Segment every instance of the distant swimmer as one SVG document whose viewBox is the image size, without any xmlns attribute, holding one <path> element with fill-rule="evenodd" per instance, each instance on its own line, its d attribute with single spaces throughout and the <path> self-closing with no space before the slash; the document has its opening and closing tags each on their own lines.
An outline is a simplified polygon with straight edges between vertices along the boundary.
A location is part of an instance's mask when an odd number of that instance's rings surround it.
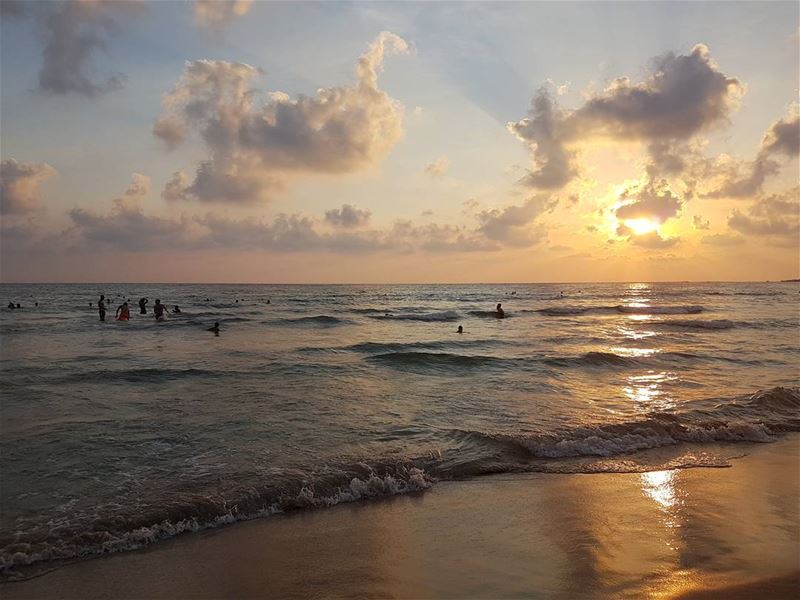
<svg viewBox="0 0 800 600">
<path fill-rule="evenodd" d="M 99 317 L 100 321 L 105 321 L 106 308 L 105 301 L 105 296 L 101 295 L 97 305 L 99 313 Z"/>
<path fill-rule="evenodd" d="M 172 312 L 174 313 L 172 314 L 181 314 L 181 311 L 178 305 L 175 305 Z"/>
<path fill-rule="evenodd" d="M 271 304 L 270 298 L 269 300 L 268 298 L 266 304 Z"/>
<path fill-rule="evenodd" d="M 496 317 L 500 319 L 504 318 L 505 317 L 505 313 L 502 307 L 501 303 L 498 303 L 496 307 Z"/>
<path fill-rule="evenodd" d="M 21 309 L 22 307 L 20 303 L 17 303 L 16 305 L 16 309 Z"/>
<path fill-rule="evenodd" d="M 213 327 L 207 329 L 207 331 L 212 332 L 216 333 L 214 334 L 219 334 L 220 330 L 220 327 L 218 322 L 215 322 Z"/>
<path fill-rule="evenodd" d="M 38 302 L 39 301 L 35 302 L 35 307 L 38 308 L 39 304 Z"/>
<path fill-rule="evenodd" d="M 126 301 L 116 309 L 116 320 L 121 321 L 128 321 L 130 318 L 130 313 L 129 306 L 127 301 Z"/>
<path fill-rule="evenodd" d="M 161 302 L 160 299 L 156 299 L 153 309 L 154 316 L 157 321 L 163 321 L 166 310 L 165 307 Z"/>
<path fill-rule="evenodd" d="M 15 306 L 13 302 L 9 302 L 8 307 L 10 309 L 15 309 Z"/>
<path fill-rule="evenodd" d="M 148 303 L 148 299 L 146 298 L 141 298 L 138 303 L 138 304 L 140 308 L 140 314 L 147 314 L 146 307 Z"/>
<path fill-rule="evenodd" d="M 463 326 L 459 325 L 457 331 L 458 334 L 463 334 Z"/>
</svg>

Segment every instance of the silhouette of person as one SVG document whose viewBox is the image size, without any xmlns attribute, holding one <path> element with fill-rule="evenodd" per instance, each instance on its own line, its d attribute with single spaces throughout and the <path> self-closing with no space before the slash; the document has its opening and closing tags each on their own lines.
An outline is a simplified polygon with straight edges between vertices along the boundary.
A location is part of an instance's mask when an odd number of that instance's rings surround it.
<svg viewBox="0 0 800 600">
<path fill-rule="evenodd" d="M 140 308 L 140 314 L 147 314 L 146 307 L 148 303 L 148 299 L 146 298 L 141 298 L 138 303 L 138 304 Z"/>
<path fill-rule="evenodd" d="M 99 317 L 100 321 L 105 321 L 106 308 L 105 303 L 105 296 L 101 295 L 99 300 L 97 304 L 99 313 Z"/>
<path fill-rule="evenodd" d="M 10 309 L 15 309 L 15 306 L 13 302 L 9 302 L 8 307 Z"/>
<path fill-rule="evenodd" d="M 116 319 L 119 321 L 127 321 L 130 319 L 130 315 L 129 306 L 127 301 L 126 301 L 116 309 Z"/>
<path fill-rule="evenodd" d="M 153 309 L 154 316 L 157 321 L 160 321 L 164 319 L 165 310 L 165 306 L 161 303 L 160 299 L 156 299 Z"/>
<path fill-rule="evenodd" d="M 212 332 L 213 332 L 217 335 L 218 335 L 220 331 L 220 327 L 218 322 L 215 322 L 213 327 L 207 329 L 207 331 Z"/>
<path fill-rule="evenodd" d="M 181 311 L 178 305 L 175 305 L 172 312 L 174 313 L 172 314 L 181 314 Z"/>
<path fill-rule="evenodd" d="M 457 331 L 458 334 L 462 334 L 463 332 L 463 326 L 459 325 Z"/>
<path fill-rule="evenodd" d="M 505 316 L 504 309 L 503 311 L 501 303 L 498 303 L 496 307 L 496 317 L 499 318 L 504 318 Z"/>
</svg>

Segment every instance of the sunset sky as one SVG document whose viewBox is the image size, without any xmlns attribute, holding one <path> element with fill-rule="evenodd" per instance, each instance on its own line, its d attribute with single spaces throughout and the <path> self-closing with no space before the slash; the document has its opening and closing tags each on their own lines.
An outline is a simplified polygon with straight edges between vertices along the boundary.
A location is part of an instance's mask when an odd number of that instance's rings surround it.
<svg viewBox="0 0 800 600">
<path fill-rule="evenodd" d="M 2 1 L 0 257 L 3 281 L 302 282 L 490 282 L 670 280 L 759 280 L 798 277 L 800 194 L 798 190 L 800 5 L 796 2 L 420 3 L 117 2 L 113 1 L 20 2 Z"/>
</svg>

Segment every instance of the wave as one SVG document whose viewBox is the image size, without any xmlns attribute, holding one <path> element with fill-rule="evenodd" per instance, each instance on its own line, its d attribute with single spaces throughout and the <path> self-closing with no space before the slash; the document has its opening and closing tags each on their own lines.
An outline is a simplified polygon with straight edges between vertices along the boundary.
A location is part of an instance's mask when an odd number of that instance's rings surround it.
<svg viewBox="0 0 800 600">
<path fill-rule="evenodd" d="M 558 459 L 590 456 L 607 457 L 685 443 L 695 444 L 747 442 L 771 442 L 778 434 L 800 430 L 800 388 L 777 387 L 764 391 L 760 391 L 745 400 L 736 400 L 719 404 L 712 410 L 696 410 L 683 413 L 654 413 L 643 419 L 628 422 L 594 425 L 564 429 L 550 434 L 538 434 L 526 435 L 454 430 L 454 434 L 468 440 L 475 439 L 480 443 L 509 446 L 515 451 L 521 451 L 530 459 Z"/>
<path fill-rule="evenodd" d="M 139 549 L 158 541 L 174 537 L 186 532 L 194 532 L 297 509 L 324 508 L 346 503 L 388 496 L 424 491 L 432 485 L 433 479 L 426 473 L 410 463 L 399 461 L 369 464 L 362 463 L 315 473 L 291 472 L 279 481 L 259 487 L 244 487 L 222 496 L 216 493 L 205 496 L 191 496 L 140 512 L 125 509 L 117 505 L 97 508 L 109 514 L 97 515 L 81 526 L 53 528 L 47 527 L 24 534 L 16 533 L 0 539 L 0 574 L 7 579 L 22 578 L 18 569 L 46 561 L 60 561 Z"/>
<path fill-rule="evenodd" d="M 736 327 L 736 323 L 732 321 L 723 319 L 715 320 L 694 320 L 675 319 L 671 320 L 658 321 L 653 323 L 648 323 L 656 326 L 692 329 L 719 330 L 730 329 Z"/>
<path fill-rule="evenodd" d="M 722 400 L 712 408 L 694 408 L 683 412 L 655 413 L 626 422 L 569 426 L 543 433 L 498 432 L 454 429 L 444 433 L 451 443 L 422 457 L 402 459 L 353 460 L 309 470 L 293 469 L 270 471 L 269 479 L 246 483 L 236 477 L 237 487 L 201 493 L 186 491 L 146 507 L 112 504 L 92 507 L 93 513 L 54 528 L 50 522 L 25 531 L 5 532 L 0 540 L 0 575 L 7 579 L 24 576 L 22 569 L 32 569 L 49 561 L 60 561 L 142 548 L 163 539 L 292 510 L 328 508 L 335 505 L 427 490 L 438 480 L 469 478 L 492 473 L 527 472 L 577 473 L 634 472 L 697 467 L 725 467 L 728 461 L 715 454 L 720 444 L 774 441 L 780 434 L 800 430 L 800 388 L 775 387 L 749 396 Z M 702 449 L 711 445 L 711 455 Z"/>
<path fill-rule="evenodd" d="M 333 326 L 347 324 L 352 324 L 353 322 L 347 319 L 326 315 L 317 315 L 304 317 L 277 319 L 263 322 L 269 324 L 300 325 L 308 325 Z"/>
<path fill-rule="evenodd" d="M 121 381 L 133 383 L 148 383 L 173 381 L 177 379 L 211 377 L 221 377 L 233 375 L 242 375 L 242 373 L 229 370 L 220 371 L 193 368 L 179 369 L 146 368 L 142 369 L 131 368 L 124 370 L 96 370 L 79 372 L 58 377 L 58 381 L 64 383 L 99 383 L 111 381 Z"/>
<path fill-rule="evenodd" d="M 474 310 L 472 311 L 468 311 L 469 315 L 475 316 L 483 318 L 498 318 L 496 310 Z M 504 318 L 508 318 L 512 315 L 506 312 L 504 315 Z"/>
<path fill-rule="evenodd" d="M 370 318 L 378 319 L 435 322 L 440 321 L 444 322 L 457 320 L 462 317 L 455 311 L 441 311 L 443 312 L 419 313 L 409 313 L 395 314 L 389 313 L 382 315 L 371 315 Z"/>
<path fill-rule="evenodd" d="M 466 355 L 442 352 L 425 352 L 401 351 L 378 354 L 367 357 L 367 360 L 383 363 L 395 367 L 413 367 L 431 369 L 474 368 L 483 366 L 508 364 L 514 360 L 487 356 Z"/>
<path fill-rule="evenodd" d="M 697 314 L 705 311 L 704 307 L 697 305 L 650 306 L 637 306 L 615 305 L 613 306 L 590 306 L 586 307 L 576 306 L 566 306 L 548 307 L 536 310 L 536 312 L 548 316 L 575 316 L 589 313 L 598 314 L 607 313 L 613 313 L 637 315 L 660 315 L 683 314 Z"/>
</svg>

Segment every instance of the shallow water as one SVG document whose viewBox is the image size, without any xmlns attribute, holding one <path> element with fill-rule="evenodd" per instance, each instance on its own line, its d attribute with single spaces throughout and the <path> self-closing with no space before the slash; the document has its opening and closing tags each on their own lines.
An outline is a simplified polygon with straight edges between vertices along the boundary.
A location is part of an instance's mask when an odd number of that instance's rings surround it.
<svg viewBox="0 0 800 600">
<path fill-rule="evenodd" d="M 508 471 L 599 472 L 726 465 L 740 441 L 766 442 L 800 426 L 798 285 L 784 284 L 629 284 L 346 286 L 73 285 L 2 285 L 2 303 L 21 302 L 23 310 L 0 309 L 2 349 L 2 461 L 0 566 L 7 573 L 19 565 L 139 547 L 174 534 L 298 507 L 319 506 L 426 488 L 437 480 Z M 114 322 L 113 310 L 124 296 L 136 302 L 142 295 L 184 310 L 160 323 L 132 308 L 131 322 Z M 90 306 L 101 292 L 113 300 L 105 324 Z M 506 319 L 494 318 L 495 303 L 503 302 Z M 222 325 L 219 337 L 205 330 L 216 320 Z"/>
</svg>

